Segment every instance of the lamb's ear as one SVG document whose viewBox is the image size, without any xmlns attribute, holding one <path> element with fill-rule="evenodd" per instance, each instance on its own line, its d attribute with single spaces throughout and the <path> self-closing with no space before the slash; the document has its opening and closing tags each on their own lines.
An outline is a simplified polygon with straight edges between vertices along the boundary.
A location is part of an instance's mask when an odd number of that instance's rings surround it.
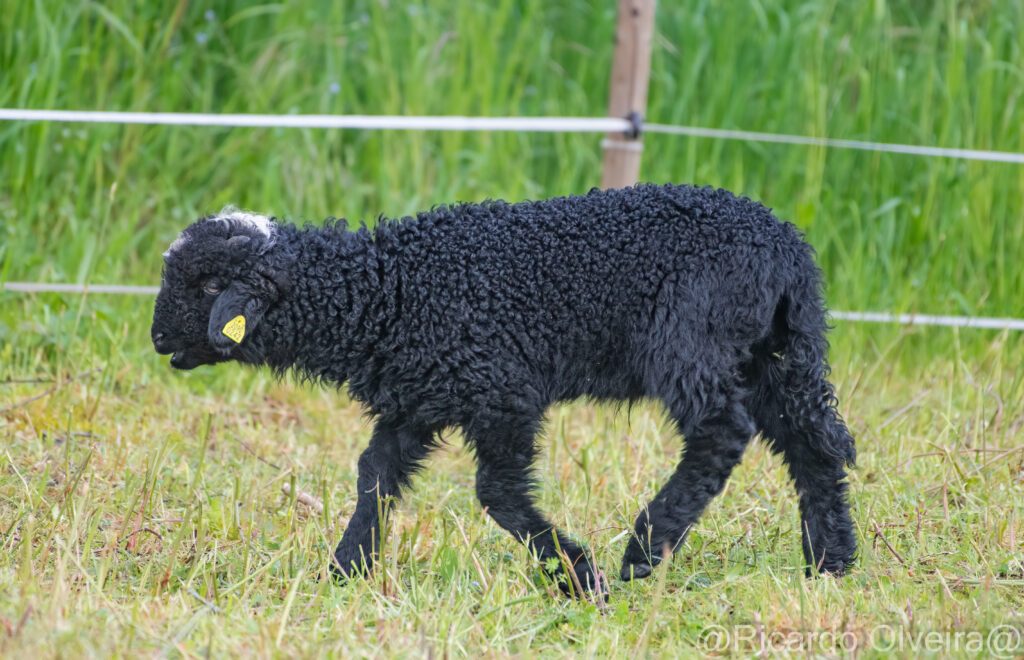
<svg viewBox="0 0 1024 660">
<path fill-rule="evenodd" d="M 211 344 L 217 351 L 227 354 L 236 346 L 242 343 L 248 335 L 253 332 L 262 318 L 264 311 L 264 305 L 258 298 L 243 292 L 237 284 L 232 284 L 218 296 L 211 309 L 208 330 L 208 337 Z"/>
</svg>

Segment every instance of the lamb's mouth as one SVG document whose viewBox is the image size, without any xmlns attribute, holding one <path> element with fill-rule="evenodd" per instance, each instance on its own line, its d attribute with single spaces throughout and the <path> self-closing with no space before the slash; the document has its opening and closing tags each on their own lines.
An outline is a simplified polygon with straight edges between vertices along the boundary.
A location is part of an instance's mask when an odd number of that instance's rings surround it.
<svg viewBox="0 0 1024 660">
<path fill-rule="evenodd" d="M 173 352 L 170 361 L 170 365 L 176 369 L 181 370 L 190 370 L 202 365 L 213 364 L 230 359 L 211 350 L 202 349 L 198 350 L 194 349 L 180 349 Z"/>
<path fill-rule="evenodd" d="M 184 350 L 180 350 L 173 353 L 170 360 L 170 365 L 176 369 L 185 370 L 189 370 L 199 365 L 197 364 L 193 364 L 193 361 L 188 359 L 188 355 Z"/>
<path fill-rule="evenodd" d="M 199 354 L 182 349 L 174 352 L 171 357 L 170 364 L 173 368 L 181 370 L 190 370 L 202 365 L 211 363 L 217 361 L 214 359 L 205 358 Z"/>
</svg>

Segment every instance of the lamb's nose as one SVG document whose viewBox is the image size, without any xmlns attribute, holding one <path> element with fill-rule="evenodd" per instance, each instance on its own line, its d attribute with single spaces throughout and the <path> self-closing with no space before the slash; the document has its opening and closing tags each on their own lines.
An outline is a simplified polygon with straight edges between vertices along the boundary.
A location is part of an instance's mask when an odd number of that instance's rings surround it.
<svg viewBox="0 0 1024 660">
<path fill-rule="evenodd" d="M 154 334 L 152 338 L 154 342 L 155 343 L 159 342 L 165 337 L 164 333 L 160 332 Z"/>
</svg>

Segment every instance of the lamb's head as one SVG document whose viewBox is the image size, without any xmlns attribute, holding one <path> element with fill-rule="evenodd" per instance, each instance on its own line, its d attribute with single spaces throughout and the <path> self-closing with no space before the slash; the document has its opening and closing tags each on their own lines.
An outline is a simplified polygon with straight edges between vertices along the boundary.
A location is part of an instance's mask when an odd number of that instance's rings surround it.
<svg viewBox="0 0 1024 660">
<path fill-rule="evenodd" d="M 274 254 L 278 228 L 270 218 L 243 212 L 229 206 L 219 214 L 201 219 L 186 228 L 165 253 L 161 287 L 156 300 L 151 336 L 156 350 L 160 354 L 173 354 L 170 364 L 177 369 L 188 369 L 233 359 L 258 363 L 260 355 L 253 338 L 265 314 L 285 292 L 287 281 L 275 265 Z"/>
</svg>

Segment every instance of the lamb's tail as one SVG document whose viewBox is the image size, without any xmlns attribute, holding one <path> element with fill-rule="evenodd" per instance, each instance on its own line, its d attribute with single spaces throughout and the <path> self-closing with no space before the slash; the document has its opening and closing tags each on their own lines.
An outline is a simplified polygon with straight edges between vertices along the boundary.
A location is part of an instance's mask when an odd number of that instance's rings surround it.
<svg viewBox="0 0 1024 660">
<path fill-rule="evenodd" d="M 759 373 L 755 394 L 758 409 L 754 414 L 766 435 L 794 437 L 793 433 L 772 433 L 773 429 L 783 426 L 805 439 L 810 448 L 821 454 L 836 457 L 852 467 L 856 458 L 854 442 L 838 411 L 834 388 L 828 380 L 830 369 L 827 359 L 828 345 L 826 334 L 828 327 L 819 271 L 812 261 L 808 268 L 801 268 L 801 278 L 791 283 L 783 292 L 776 309 L 770 336 L 754 354 Z"/>
</svg>

